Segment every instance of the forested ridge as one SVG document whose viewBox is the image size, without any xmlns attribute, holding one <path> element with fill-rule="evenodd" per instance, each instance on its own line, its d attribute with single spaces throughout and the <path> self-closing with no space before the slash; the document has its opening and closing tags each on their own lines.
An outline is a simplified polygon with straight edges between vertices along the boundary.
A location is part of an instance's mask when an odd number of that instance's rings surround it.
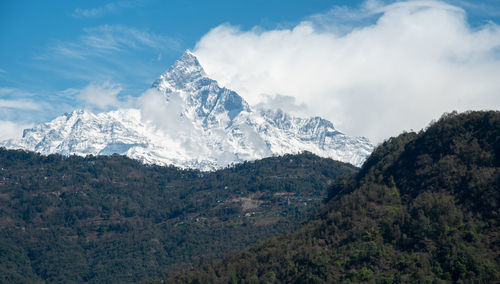
<svg viewBox="0 0 500 284">
<path fill-rule="evenodd" d="M 122 283 L 156 279 L 168 276 L 174 269 L 199 263 L 201 257 L 219 257 L 231 250 L 240 250 L 262 240 L 296 229 L 318 211 L 327 196 L 327 188 L 339 174 L 356 172 L 358 169 L 350 165 L 318 157 L 309 153 L 276 157 L 240 164 L 215 172 L 203 172 L 170 167 L 148 166 L 122 156 L 85 157 L 52 155 L 45 156 L 30 152 L 0 149 L 0 282 L 17 283 L 57 282 L 61 283 L 104 282 Z"/>
<path fill-rule="evenodd" d="M 358 173 L 338 179 L 330 189 L 329 198 L 320 215 L 295 232 L 282 235 L 260 243 L 241 252 L 230 254 L 223 259 L 209 261 L 191 270 L 181 272 L 165 281 L 171 283 L 356 283 L 362 282 L 379 283 L 440 283 L 445 282 L 468 283 L 498 283 L 500 276 L 500 209 L 500 111 L 447 114 L 420 133 L 404 133 L 397 137 L 388 139 L 375 150 Z"/>
</svg>

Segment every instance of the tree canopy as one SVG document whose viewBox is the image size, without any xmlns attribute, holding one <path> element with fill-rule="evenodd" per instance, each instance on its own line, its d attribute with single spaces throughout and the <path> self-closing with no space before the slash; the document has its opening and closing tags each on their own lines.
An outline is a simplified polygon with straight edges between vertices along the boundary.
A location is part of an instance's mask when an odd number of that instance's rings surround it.
<svg viewBox="0 0 500 284">
<path fill-rule="evenodd" d="M 491 283 L 500 280 L 499 215 L 500 183 L 500 111 L 447 114 L 420 133 L 405 133 L 387 140 L 376 149 L 359 172 L 337 179 L 330 189 L 329 198 L 320 215 L 306 224 L 296 232 L 282 235 L 260 243 L 239 253 L 232 253 L 222 260 L 208 262 L 191 270 L 182 272 L 166 280 L 173 283 L 329 283 L 369 282 L 374 283 L 429 282 L 438 281 Z"/>
<path fill-rule="evenodd" d="M 129 282 L 166 277 L 172 270 L 197 264 L 202 257 L 220 257 L 230 250 L 240 250 L 262 240 L 287 231 L 293 231 L 317 212 L 327 195 L 328 186 L 339 174 L 358 171 L 353 166 L 318 157 L 308 153 L 269 158 L 237 165 L 215 172 L 203 172 L 170 167 L 148 166 L 122 156 L 81 157 L 53 155 L 45 156 L 29 152 L 0 149 L 0 282 L 121 282 Z"/>
</svg>

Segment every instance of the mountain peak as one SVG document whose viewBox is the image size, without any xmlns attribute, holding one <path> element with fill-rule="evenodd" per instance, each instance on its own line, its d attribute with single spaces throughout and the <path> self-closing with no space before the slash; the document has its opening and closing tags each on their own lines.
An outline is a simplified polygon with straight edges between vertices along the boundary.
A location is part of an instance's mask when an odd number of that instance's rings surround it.
<svg viewBox="0 0 500 284">
<path fill-rule="evenodd" d="M 43 123 L 25 131 L 23 138 L 0 142 L 1 147 L 28 149 L 46 154 L 53 153 L 87 155 L 119 153 L 149 163 L 163 165 L 167 164 L 207 170 L 224 167 L 232 163 L 258 159 L 269 156 L 308 151 L 324 157 L 329 157 L 360 166 L 373 147 L 367 140 L 349 137 L 335 130 L 332 123 L 318 117 L 304 119 L 287 114 L 282 111 L 256 111 L 236 92 L 218 85 L 217 81 L 208 77 L 195 55 L 187 50 L 171 67 L 154 82 L 153 86 L 166 101 L 161 118 L 152 119 L 147 111 L 136 109 L 129 111 L 121 110 L 96 114 L 83 110 L 76 110 L 56 118 L 52 122 Z"/>
<path fill-rule="evenodd" d="M 153 87 L 164 91 L 170 87 L 170 86 L 178 88 L 181 88 L 187 83 L 196 81 L 207 76 L 203 68 L 194 54 L 190 51 L 186 50 L 179 60 L 174 62 L 172 66 L 153 83 Z"/>
<path fill-rule="evenodd" d="M 170 69 L 170 70 L 175 69 L 180 69 L 184 68 L 191 72 L 195 71 L 196 72 L 200 72 L 204 73 L 203 69 L 197 58 L 191 51 L 187 50 L 186 50 L 180 58 L 174 63 Z"/>
<path fill-rule="evenodd" d="M 178 61 L 192 60 L 195 61 L 199 66 L 199 62 L 197 62 L 197 58 L 194 53 L 189 50 L 185 50 L 185 51 L 181 57 Z"/>
<path fill-rule="evenodd" d="M 172 93 L 177 98 L 176 102 L 179 103 L 179 108 L 185 116 L 197 122 L 195 123 L 205 128 L 218 127 L 228 127 L 237 116 L 243 112 L 250 112 L 250 108 L 247 102 L 234 91 L 219 86 L 217 81 L 208 77 L 194 54 L 188 50 L 172 66 L 167 72 L 162 75 L 152 86 L 158 90 L 164 95 L 167 101 L 171 101 Z"/>
</svg>

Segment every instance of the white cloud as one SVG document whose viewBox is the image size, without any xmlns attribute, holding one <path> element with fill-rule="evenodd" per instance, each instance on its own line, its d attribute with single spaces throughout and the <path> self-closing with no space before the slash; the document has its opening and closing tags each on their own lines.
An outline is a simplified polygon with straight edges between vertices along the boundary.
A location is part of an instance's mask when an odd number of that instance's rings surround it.
<svg viewBox="0 0 500 284">
<path fill-rule="evenodd" d="M 28 110 L 38 110 L 40 109 L 40 105 L 32 101 L 28 100 L 20 99 L 22 100 L 8 100 L 0 99 L 0 108 L 12 108 Z"/>
<path fill-rule="evenodd" d="M 226 24 L 214 28 L 197 43 L 194 51 L 209 75 L 224 85 L 237 91 L 252 104 L 266 103 L 269 99 L 268 94 L 294 97 L 297 105 L 306 104 L 309 115 L 320 115 L 331 120 L 338 129 L 352 135 L 364 135 L 377 142 L 406 130 L 423 128 L 433 119 L 437 118 L 445 111 L 475 109 L 500 109 L 500 27 L 492 22 L 480 27 L 471 28 L 467 23 L 465 11 L 459 7 L 436 1 L 412 1 L 383 5 L 376 1 L 368 1 L 359 10 L 349 10 L 344 19 L 332 19 L 341 12 L 337 8 L 323 15 L 315 15 L 291 29 L 262 30 L 257 28 L 247 31 Z"/>
<path fill-rule="evenodd" d="M 0 96 L 4 98 L 7 97 L 33 97 L 33 94 L 30 93 L 16 88 L 8 87 L 0 87 Z"/>
<path fill-rule="evenodd" d="M 124 89 L 119 85 L 106 81 L 104 82 L 92 82 L 82 89 L 77 96 L 81 100 L 89 107 L 96 107 L 101 110 L 110 108 L 119 107 L 122 103 L 118 98 L 118 94 Z"/>
<path fill-rule="evenodd" d="M 84 81 L 112 80 L 121 82 L 125 85 L 134 84 L 138 82 L 147 82 L 158 73 L 158 66 L 150 63 L 158 59 L 158 53 L 169 54 L 174 50 L 179 52 L 180 46 L 180 41 L 166 36 L 145 30 L 119 25 L 102 25 L 97 27 L 85 28 L 82 33 L 73 40 L 68 41 L 54 40 L 44 48 L 43 52 L 34 56 L 37 68 L 43 72 L 47 72 L 59 77 Z"/>
<path fill-rule="evenodd" d="M 179 42 L 171 38 L 144 30 L 129 27 L 121 25 L 103 25 L 90 28 L 85 28 L 82 35 L 76 41 L 72 42 L 56 41 L 50 48 L 49 54 L 38 56 L 35 58 L 42 60 L 47 59 L 51 59 L 56 56 L 61 56 L 79 59 L 85 59 L 97 56 L 102 57 L 106 57 L 118 51 L 145 49 L 152 49 L 158 51 L 178 49 Z"/>
<path fill-rule="evenodd" d="M 127 8 L 131 8 L 132 6 L 130 2 L 126 1 L 120 1 L 122 2 L 110 3 L 109 3 L 103 6 L 95 8 L 88 9 L 76 8 L 72 14 L 73 17 L 82 19 L 89 18 L 97 18 L 105 16 L 107 14 L 113 13 L 117 13 L 120 9 Z"/>
<path fill-rule="evenodd" d="M 106 14 L 107 13 L 116 11 L 116 6 L 114 3 L 110 3 L 103 6 L 96 8 L 88 9 L 76 8 L 72 15 L 73 17 L 78 18 L 95 18 L 100 17 Z"/>
<path fill-rule="evenodd" d="M 31 124 L 26 124 L 14 122 L 10 121 L 0 120 L 0 141 L 11 139 L 21 138 L 24 129 L 33 127 L 33 125 Z"/>
<path fill-rule="evenodd" d="M 2 113 L 8 109 L 22 110 L 33 111 L 39 110 L 47 104 L 44 103 L 36 102 L 34 95 L 28 92 L 15 88 L 4 87 L 0 87 L 0 113 Z"/>
<path fill-rule="evenodd" d="M 258 108 L 271 109 L 280 109 L 294 115 L 302 116 L 307 115 L 308 108 L 305 103 L 298 104 L 295 97 L 276 94 L 272 95 L 264 94 L 261 96 L 262 101 L 256 105 Z"/>
<path fill-rule="evenodd" d="M 157 49 L 161 49 L 164 45 L 168 45 L 174 43 L 174 41 L 166 37 L 145 31 L 120 25 L 116 26 L 104 25 L 99 27 L 83 29 L 85 33 L 81 38 L 82 43 L 87 46 L 98 49 L 117 50 L 132 48 L 136 49 L 142 47 L 147 47 Z"/>
<path fill-rule="evenodd" d="M 140 108 L 142 120 L 147 122 L 159 132 L 163 134 L 166 139 L 169 139 L 174 143 L 169 146 L 176 151 L 180 151 L 181 155 L 186 155 L 185 151 L 206 154 L 210 152 L 207 146 L 202 146 L 207 142 L 203 140 L 204 134 L 199 129 L 195 128 L 191 121 L 181 114 L 183 101 L 180 96 L 170 96 L 167 101 L 164 94 L 153 88 L 145 92 L 137 99 L 136 104 Z"/>
<path fill-rule="evenodd" d="M 193 125 L 181 114 L 182 108 L 182 101 L 180 96 L 172 96 L 167 100 L 164 95 L 154 88 L 151 88 L 142 94 L 137 100 L 136 105 L 141 110 L 142 118 L 146 121 L 150 121 L 159 131 L 168 131 L 175 134 L 176 139 L 187 136 L 189 135 L 185 133 L 192 133 Z"/>
</svg>

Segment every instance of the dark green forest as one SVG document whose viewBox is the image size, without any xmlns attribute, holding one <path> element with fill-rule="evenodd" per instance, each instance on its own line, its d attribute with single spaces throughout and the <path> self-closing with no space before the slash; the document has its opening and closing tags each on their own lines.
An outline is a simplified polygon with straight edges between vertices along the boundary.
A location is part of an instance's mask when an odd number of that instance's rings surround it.
<svg viewBox="0 0 500 284">
<path fill-rule="evenodd" d="M 166 281 L 174 283 L 384 283 L 448 283 L 498 283 L 500 279 L 500 209 L 500 111 L 447 114 L 419 133 L 404 133 L 397 137 L 388 139 L 375 150 L 359 172 L 337 179 L 330 189 L 328 201 L 319 215 L 297 231 L 264 241 L 244 251 L 230 254 L 223 259 L 208 261 L 193 269 L 179 273 Z"/>
<path fill-rule="evenodd" d="M 308 153 L 269 158 L 253 162 L 248 162 L 215 172 L 203 172 L 170 167 L 148 166 L 122 156 L 81 157 L 53 155 L 45 156 L 29 152 L 0 149 L 0 283 L 8 283 L 137 282 L 167 277 L 173 270 L 199 264 L 205 258 L 220 257 L 231 250 L 240 250 L 262 240 L 296 229 L 318 212 L 327 196 L 328 188 L 339 174 L 357 172 L 353 166 L 318 157 Z"/>
</svg>

